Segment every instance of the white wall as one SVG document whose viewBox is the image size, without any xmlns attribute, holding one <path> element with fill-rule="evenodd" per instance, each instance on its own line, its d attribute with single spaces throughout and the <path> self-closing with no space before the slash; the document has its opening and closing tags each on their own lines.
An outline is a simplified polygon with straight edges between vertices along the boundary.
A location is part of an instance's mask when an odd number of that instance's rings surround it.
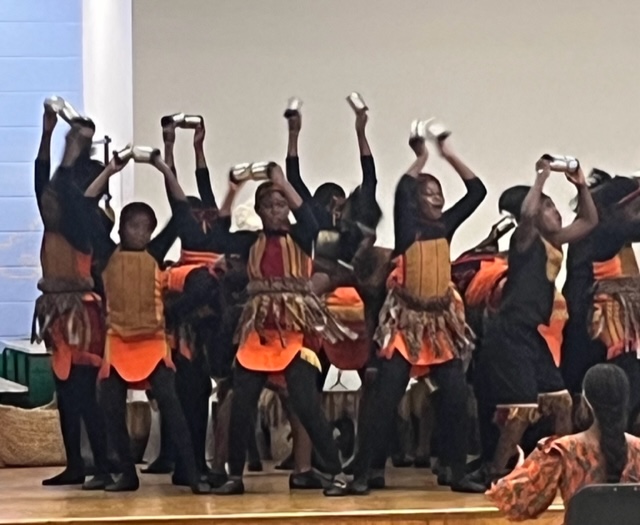
<svg viewBox="0 0 640 525">
<path fill-rule="evenodd" d="M 578 156 L 586 167 L 596 166 L 627 174 L 640 166 L 639 39 L 640 3 L 623 0 L 584 0 L 580 2 L 486 0 L 482 2 L 419 0 L 393 2 L 382 0 L 272 0 L 268 2 L 257 0 L 136 0 L 133 5 L 134 99 L 134 129 L 136 142 L 160 144 L 159 117 L 179 110 L 204 114 L 208 129 L 207 153 L 218 193 L 224 190 L 227 167 L 236 162 L 269 159 L 284 161 L 287 128 L 281 112 L 288 97 L 296 94 L 305 100 L 300 152 L 303 175 L 313 188 L 325 180 L 336 180 L 351 188 L 358 182 L 359 168 L 352 113 L 343 99 L 350 90 L 360 90 L 370 107 L 370 137 L 380 179 L 378 195 L 387 217 L 378 235 L 382 244 L 392 245 L 391 203 L 396 181 L 413 157 L 406 144 L 410 120 L 416 117 L 440 116 L 454 131 L 453 142 L 459 152 L 486 182 L 491 192 L 479 211 L 454 239 L 454 254 L 477 242 L 496 218 L 498 193 L 511 184 L 531 182 L 536 158 L 546 151 Z M 135 196 L 149 200 L 163 215 L 168 213 L 161 183 L 144 167 L 136 169 Z M 190 192 L 195 192 L 190 135 L 180 136 L 176 158 L 182 181 Z M 427 168 L 442 179 L 449 202 L 460 196 L 462 187 L 455 174 L 433 152 Z M 548 190 L 567 212 L 573 189 L 559 176 L 549 181 Z"/>
<path fill-rule="evenodd" d="M 96 122 L 96 139 L 107 135 L 113 140 L 111 147 L 117 150 L 126 145 L 133 137 L 132 33 L 132 11 L 131 0 L 83 0 L 83 67 L 84 105 L 85 113 Z M 110 183 L 110 190 L 113 197 L 112 205 L 117 212 L 123 204 L 133 199 L 133 168 L 128 166 L 121 175 L 112 179 Z"/>
</svg>

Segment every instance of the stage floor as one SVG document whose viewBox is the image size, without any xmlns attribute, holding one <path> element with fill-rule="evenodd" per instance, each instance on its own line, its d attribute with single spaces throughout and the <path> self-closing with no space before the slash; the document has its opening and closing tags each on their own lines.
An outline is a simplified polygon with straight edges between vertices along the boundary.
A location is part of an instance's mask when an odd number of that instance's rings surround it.
<svg viewBox="0 0 640 525">
<path fill-rule="evenodd" d="M 248 475 L 245 481 L 247 495 L 231 497 L 194 496 L 185 488 L 173 487 L 167 475 L 141 475 L 141 489 L 134 493 L 109 494 L 102 492 L 85 492 L 72 487 L 42 488 L 41 480 L 58 472 L 59 468 L 32 468 L 28 469 L 0 469 L 0 525 L 46 523 L 50 525 L 116 522 L 123 524 L 195 525 L 206 522 L 240 525 L 263 522 L 283 524 L 328 524 L 337 525 L 356 524 L 502 525 L 507 524 L 481 495 L 458 494 L 436 486 L 433 476 L 424 476 L 428 472 L 414 469 L 389 469 L 387 481 L 392 488 L 374 492 L 368 497 L 326 498 L 316 491 L 289 492 L 286 473 L 268 469 L 265 473 Z M 562 505 L 556 505 L 538 521 L 538 525 L 562 524 Z"/>
</svg>

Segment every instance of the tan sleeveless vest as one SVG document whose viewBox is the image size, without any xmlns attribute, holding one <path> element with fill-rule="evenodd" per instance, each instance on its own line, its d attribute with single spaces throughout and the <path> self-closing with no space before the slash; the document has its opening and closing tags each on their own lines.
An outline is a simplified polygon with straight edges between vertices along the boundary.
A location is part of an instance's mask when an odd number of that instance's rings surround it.
<svg viewBox="0 0 640 525">
<path fill-rule="evenodd" d="M 164 311 L 162 297 L 162 273 L 153 257 L 147 251 L 122 251 L 118 248 L 111 257 L 103 274 L 103 278 L 107 303 L 107 329 L 125 339 L 135 339 L 157 334 L 165 330 Z"/>
<path fill-rule="evenodd" d="M 78 251 L 70 244 L 62 234 L 55 232 L 44 232 L 40 255 L 42 271 L 42 277 L 37 286 L 42 292 L 49 293 L 80 292 L 93 290 L 94 284 L 91 275 L 91 268 L 92 258 L 91 254 L 85 254 Z"/>
<path fill-rule="evenodd" d="M 451 283 L 451 272 L 450 247 L 447 239 L 441 238 L 434 240 L 415 241 L 404 253 L 404 288 L 412 295 L 422 299 L 446 296 Z"/>
</svg>

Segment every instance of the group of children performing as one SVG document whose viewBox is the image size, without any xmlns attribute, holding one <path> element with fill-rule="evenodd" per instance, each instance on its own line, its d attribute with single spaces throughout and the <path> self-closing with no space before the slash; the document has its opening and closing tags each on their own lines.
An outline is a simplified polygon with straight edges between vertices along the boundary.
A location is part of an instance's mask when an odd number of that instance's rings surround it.
<svg viewBox="0 0 640 525">
<path fill-rule="evenodd" d="M 117 244 L 110 240 L 114 222 L 110 208 L 100 206 L 110 178 L 122 170 L 131 155 L 116 155 L 107 166 L 90 158 L 95 125 L 85 117 L 72 118 L 61 163 L 51 177 L 50 142 L 58 117 L 50 107 L 45 108 L 42 139 L 35 166 L 35 191 L 44 229 L 41 253 L 42 273 L 34 317 L 34 336 L 50 349 L 67 462 L 66 469 L 43 485 L 81 485 L 86 490 L 131 491 L 140 486 L 126 425 L 127 388 L 147 389 L 159 408 L 164 438 L 171 440 L 175 461 L 172 480 L 198 494 L 242 495 L 246 457 L 253 439 L 257 402 L 264 387 L 279 388 L 291 422 L 295 465 L 289 487 L 323 489 L 326 496 L 363 495 L 385 486 L 385 470 L 398 407 L 412 377 L 433 384 L 438 483 L 461 492 L 483 492 L 513 468 L 526 432 L 567 435 L 580 423 L 582 384 L 586 372 L 597 363 L 612 362 L 624 370 L 631 386 L 631 423 L 640 408 L 640 278 L 631 246 L 640 234 L 639 180 L 594 170 L 587 181 L 576 159 L 545 155 L 530 169 L 532 185 L 506 188 L 497 204 L 510 217 L 493 226 L 487 238 L 452 262 L 450 251 L 452 236 L 486 198 L 486 187 L 452 147 L 448 132 L 435 134 L 432 147 L 449 163 L 466 188 L 466 195 L 447 208 L 439 178 L 424 170 L 430 154 L 424 130 L 413 130 L 409 145 L 415 157 L 396 185 L 393 213 L 395 240 L 393 250 L 375 246 L 375 231 L 382 214 L 376 200 L 377 175 L 366 133 L 368 109 L 355 105 L 355 125 L 362 166 L 362 183 L 349 194 L 338 183 L 323 183 L 313 194 L 303 182 L 297 150 L 302 119 L 299 106 L 287 110 L 288 146 L 284 170 L 276 163 L 238 167 L 231 171 L 223 203 L 214 198 L 204 153 L 205 124 L 201 117 L 192 122 L 199 198 L 185 196 L 178 181 L 172 146 L 185 118 L 162 118 L 164 153 L 154 149 L 145 157 L 164 181 L 173 216 L 157 235 L 154 209 L 142 202 L 128 203 L 120 212 Z M 347 483 L 333 430 L 322 410 L 322 387 L 329 365 L 360 372 L 362 386 L 355 456 Z M 255 193 L 255 210 L 263 223 L 260 231 L 230 231 L 233 199 L 246 180 L 262 180 Z M 543 193 L 547 179 L 561 176 L 576 188 L 576 219 L 565 227 L 551 198 Z M 204 456 L 212 376 L 226 387 L 224 402 L 217 415 L 216 446 L 220 453 L 211 469 Z M 469 417 L 469 396 L 475 396 L 482 454 L 474 470 L 467 464 L 468 438 L 475 420 Z M 95 475 L 87 480 L 80 448 L 81 420 L 86 428 L 94 459 Z M 561 293 L 554 285 L 563 260 L 563 245 L 567 245 L 567 281 Z M 166 253 L 179 238 L 182 254 L 176 263 L 165 262 Z M 499 251 L 498 240 L 513 229 L 507 253 Z M 321 468 L 312 469 L 312 451 L 318 456 Z"/>
</svg>

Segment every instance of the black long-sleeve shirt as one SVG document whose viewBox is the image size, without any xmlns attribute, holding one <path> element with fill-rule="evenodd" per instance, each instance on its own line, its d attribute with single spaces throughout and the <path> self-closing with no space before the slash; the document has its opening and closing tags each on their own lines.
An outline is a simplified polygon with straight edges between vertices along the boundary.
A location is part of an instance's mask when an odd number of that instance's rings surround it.
<svg viewBox="0 0 640 525">
<path fill-rule="evenodd" d="M 84 213 L 83 196 L 81 190 L 74 182 L 76 166 L 67 167 L 61 166 L 55 171 L 54 177 L 50 177 L 51 165 L 49 160 L 35 159 L 34 182 L 36 197 L 45 232 L 54 232 L 62 234 L 75 250 L 86 254 L 91 252 L 91 234 L 89 225 L 86 221 L 77 219 Z M 97 207 L 98 200 L 92 198 L 93 204 Z M 95 212 L 98 217 L 99 207 Z M 44 197 L 46 193 L 49 197 Z"/>
<path fill-rule="evenodd" d="M 188 251 L 218 253 L 225 253 L 229 230 L 231 226 L 231 217 L 215 217 L 205 230 L 194 214 L 188 201 L 180 201 L 175 199 L 168 188 L 166 188 L 169 202 L 174 217 L 177 234 L 181 241 L 182 249 Z M 196 169 L 196 179 L 201 200 L 204 206 L 204 213 L 218 210 L 211 185 L 209 171 L 207 167 Z M 173 173 L 177 176 L 176 169 L 172 168 Z"/>
<path fill-rule="evenodd" d="M 396 189 L 394 205 L 394 221 L 395 243 L 394 255 L 402 255 L 416 240 L 430 240 L 445 238 L 450 242 L 455 232 L 462 223 L 474 212 L 484 199 L 487 193 L 486 188 L 480 179 L 476 178 L 464 182 L 467 189 L 467 194 L 450 208 L 442 213 L 442 217 L 436 221 L 425 220 L 421 218 L 419 211 L 414 203 L 419 192 L 419 180 L 405 173 L 400 180 Z"/>
<path fill-rule="evenodd" d="M 316 202 L 301 176 L 300 172 L 299 157 L 289 156 L 286 159 L 286 175 L 288 180 L 292 186 L 298 193 L 304 202 L 308 202 L 318 223 L 320 230 L 329 230 L 335 228 L 333 217 L 330 211 L 323 206 Z M 377 180 L 376 171 L 373 156 L 368 155 L 366 156 L 361 156 L 362 178 L 361 189 L 361 196 L 365 202 L 365 205 L 377 206 L 375 192 L 376 194 Z"/>
</svg>

